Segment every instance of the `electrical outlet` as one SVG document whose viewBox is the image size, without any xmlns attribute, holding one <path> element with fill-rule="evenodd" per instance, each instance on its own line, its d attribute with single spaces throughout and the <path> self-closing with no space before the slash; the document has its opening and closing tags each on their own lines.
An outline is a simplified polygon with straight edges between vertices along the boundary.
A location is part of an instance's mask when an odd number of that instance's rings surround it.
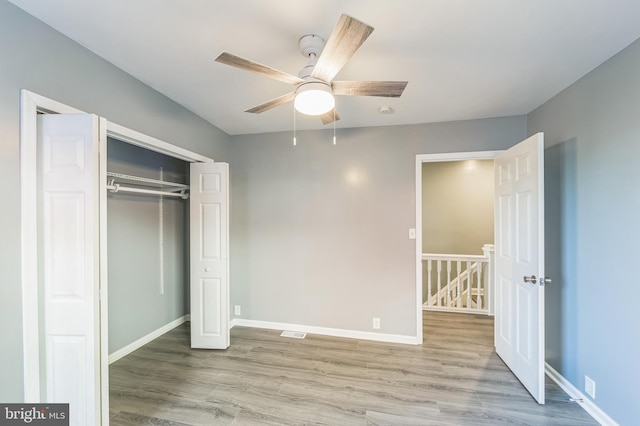
<svg viewBox="0 0 640 426">
<path fill-rule="evenodd" d="M 234 315 L 239 316 L 241 315 L 241 305 L 235 305 L 234 308 Z"/>
<path fill-rule="evenodd" d="M 380 318 L 373 317 L 373 329 L 380 329 Z"/>
<path fill-rule="evenodd" d="M 595 381 L 586 375 L 584 376 L 585 384 L 585 392 L 593 399 L 595 399 L 596 391 L 596 386 Z"/>
</svg>

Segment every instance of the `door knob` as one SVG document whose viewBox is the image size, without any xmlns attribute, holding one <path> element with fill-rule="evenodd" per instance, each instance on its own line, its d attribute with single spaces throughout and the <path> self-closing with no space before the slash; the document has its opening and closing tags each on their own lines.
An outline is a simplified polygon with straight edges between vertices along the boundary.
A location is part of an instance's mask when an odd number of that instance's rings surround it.
<svg viewBox="0 0 640 426">
<path fill-rule="evenodd" d="M 524 282 L 529 283 L 536 284 L 537 282 L 537 277 L 534 275 L 530 275 L 532 276 L 524 276 L 523 278 Z"/>
</svg>

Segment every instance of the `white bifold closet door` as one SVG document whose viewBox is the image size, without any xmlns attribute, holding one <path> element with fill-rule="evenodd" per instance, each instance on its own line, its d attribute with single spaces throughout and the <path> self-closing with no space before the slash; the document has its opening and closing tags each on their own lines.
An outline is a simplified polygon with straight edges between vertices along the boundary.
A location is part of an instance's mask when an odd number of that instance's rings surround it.
<svg viewBox="0 0 640 426">
<path fill-rule="evenodd" d="M 230 345 L 229 324 L 229 251 L 228 247 L 229 199 L 229 190 L 228 163 L 190 163 L 190 267 L 191 347 L 209 349 L 225 349 Z"/>
<path fill-rule="evenodd" d="M 41 269 L 40 292 L 41 308 L 40 351 L 44 353 L 40 385 L 42 402 L 70 403 L 70 425 L 81 426 L 100 424 L 101 408 L 101 350 L 99 293 L 100 289 L 100 164 L 99 155 L 100 143 L 106 139 L 105 128 L 101 129 L 99 116 L 85 114 L 38 115 L 39 170 L 40 228 L 38 233 L 42 243 L 41 259 L 38 263 Z"/>
</svg>

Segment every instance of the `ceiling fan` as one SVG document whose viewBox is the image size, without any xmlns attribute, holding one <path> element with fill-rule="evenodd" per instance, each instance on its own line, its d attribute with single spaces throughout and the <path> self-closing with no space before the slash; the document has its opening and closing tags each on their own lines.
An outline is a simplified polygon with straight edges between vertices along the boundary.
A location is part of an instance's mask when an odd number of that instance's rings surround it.
<svg viewBox="0 0 640 426">
<path fill-rule="evenodd" d="M 318 115 L 325 125 L 341 119 L 335 110 L 334 95 L 361 96 L 400 97 L 408 81 L 334 81 L 332 80 L 373 31 L 373 28 L 345 14 L 342 14 L 325 44 L 320 36 L 311 34 L 303 36 L 299 41 L 301 53 L 308 58 L 308 64 L 295 76 L 226 52 L 221 53 L 215 60 L 220 63 L 260 74 L 276 80 L 297 86 L 296 90 L 244 111 L 251 113 L 261 113 L 293 100 L 296 110 L 309 115 Z"/>
</svg>

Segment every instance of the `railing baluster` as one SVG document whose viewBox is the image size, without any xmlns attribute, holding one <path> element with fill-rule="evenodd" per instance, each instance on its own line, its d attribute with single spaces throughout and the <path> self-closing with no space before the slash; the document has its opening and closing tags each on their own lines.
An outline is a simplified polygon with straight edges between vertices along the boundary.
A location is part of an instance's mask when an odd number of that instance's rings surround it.
<svg viewBox="0 0 640 426">
<path fill-rule="evenodd" d="M 462 308 L 461 291 L 461 262 L 459 259 L 456 264 L 457 268 L 457 282 L 456 289 L 457 287 L 456 296 L 456 307 L 461 308 Z"/>
<path fill-rule="evenodd" d="M 477 273 L 477 290 L 478 294 L 477 299 L 477 307 L 478 311 L 483 309 L 483 305 L 482 296 L 485 292 L 481 290 L 483 287 L 482 283 L 484 282 L 482 275 L 483 270 L 484 262 L 478 262 Z"/>
<path fill-rule="evenodd" d="M 447 293 L 446 291 L 447 301 L 446 306 L 451 308 L 451 289 L 450 285 L 451 281 L 451 261 L 447 259 Z"/>
<path fill-rule="evenodd" d="M 467 286 L 467 303 L 466 305 L 468 309 L 472 309 L 471 300 L 472 302 L 472 287 L 471 285 L 472 281 L 471 272 L 472 274 L 471 267 L 471 262 L 467 260 L 466 264 L 467 272 L 467 280 L 466 278 Z"/>
<path fill-rule="evenodd" d="M 437 268 L 437 275 L 438 273 L 437 284 L 438 289 L 437 296 L 437 306 L 441 306 L 441 273 L 442 261 L 438 259 Z"/>
<path fill-rule="evenodd" d="M 432 295 L 432 279 L 431 275 L 432 271 L 432 264 L 433 260 L 429 259 L 428 261 L 427 259 L 427 281 L 428 279 L 427 286 L 427 305 L 430 306 L 432 305 L 431 301 Z"/>
</svg>

